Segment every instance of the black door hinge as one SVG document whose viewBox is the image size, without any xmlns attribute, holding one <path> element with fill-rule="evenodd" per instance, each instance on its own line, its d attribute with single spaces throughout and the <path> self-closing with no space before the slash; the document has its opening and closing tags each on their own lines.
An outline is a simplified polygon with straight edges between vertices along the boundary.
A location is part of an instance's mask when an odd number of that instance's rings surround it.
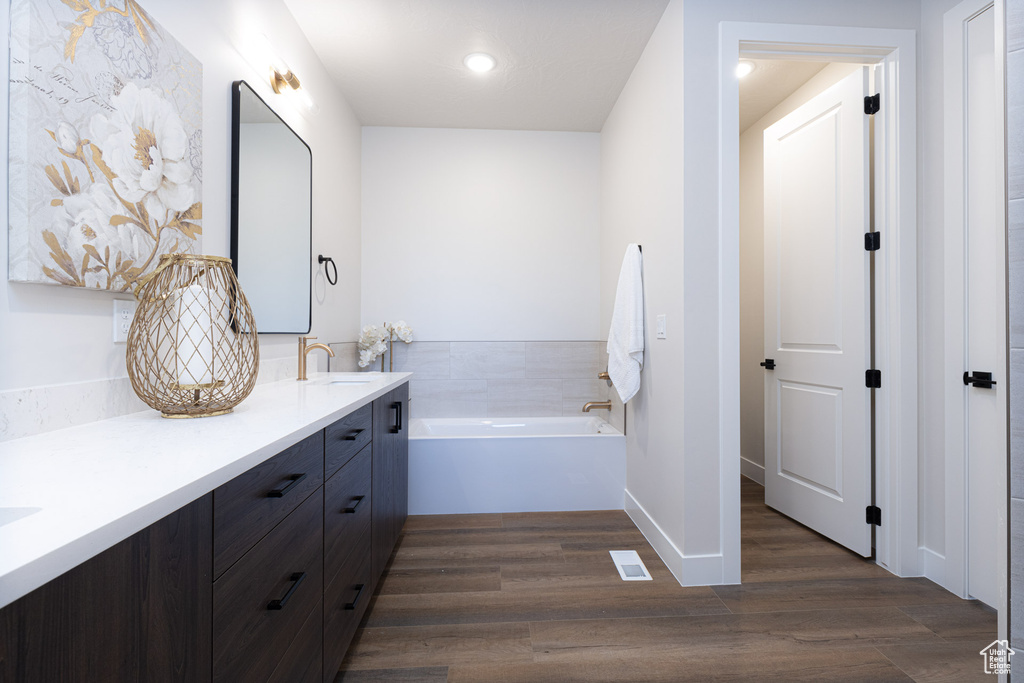
<svg viewBox="0 0 1024 683">
<path fill-rule="evenodd" d="M 866 115 L 875 115 L 880 109 L 880 93 L 872 96 L 865 96 L 864 101 L 864 110 Z"/>
<path fill-rule="evenodd" d="M 872 525 L 881 526 L 881 509 L 876 506 L 866 506 L 866 523 Z"/>
<path fill-rule="evenodd" d="M 875 251 L 879 250 L 881 245 L 880 236 L 880 232 L 873 232 L 865 233 L 865 251 Z"/>
<path fill-rule="evenodd" d="M 881 370 L 870 369 L 866 371 L 865 381 L 868 388 L 881 388 Z"/>
</svg>

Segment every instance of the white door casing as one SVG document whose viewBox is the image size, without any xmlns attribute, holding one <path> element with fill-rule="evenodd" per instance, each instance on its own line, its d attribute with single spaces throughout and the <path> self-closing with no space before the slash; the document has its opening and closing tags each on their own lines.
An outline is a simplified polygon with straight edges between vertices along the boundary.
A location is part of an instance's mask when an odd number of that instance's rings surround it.
<svg viewBox="0 0 1024 683">
<path fill-rule="evenodd" d="M 1005 516 L 1007 437 L 1005 216 L 1002 63 L 998 44 L 997 13 L 991 0 L 966 0 L 945 15 L 945 149 L 945 264 L 946 346 L 945 350 L 946 538 L 946 570 L 943 585 L 961 596 L 976 598 L 1000 610 L 1000 633 L 1004 632 L 1006 589 L 1006 521 Z M 964 383 L 963 372 L 976 376 L 976 371 L 991 372 L 995 385 L 968 385 Z"/>
<path fill-rule="evenodd" d="M 874 85 L 882 95 L 882 110 L 875 117 L 875 225 L 881 236 L 881 250 L 875 254 L 875 366 L 882 371 L 882 388 L 876 391 L 876 487 L 878 504 L 883 510 L 883 526 L 876 528 L 876 562 L 899 576 L 920 576 L 923 560 L 919 543 L 917 261 L 917 32 L 912 29 L 888 29 L 823 25 L 724 21 L 720 23 L 718 71 L 719 149 L 719 225 L 720 416 L 720 473 L 719 509 L 722 533 L 722 565 L 726 584 L 740 582 L 739 418 L 739 151 L 738 88 L 734 70 L 737 59 L 766 57 L 879 64 L 884 77 Z"/>
<path fill-rule="evenodd" d="M 775 362 L 775 369 L 765 369 L 765 428 L 766 504 L 866 557 L 872 554 L 871 528 L 865 521 L 865 509 L 871 502 L 870 425 L 870 390 L 865 385 L 865 370 L 869 368 L 869 255 L 864 249 L 864 234 L 870 230 L 869 165 L 869 118 L 864 111 L 864 97 L 868 93 L 869 69 L 864 67 L 765 130 L 765 354 Z"/>
</svg>

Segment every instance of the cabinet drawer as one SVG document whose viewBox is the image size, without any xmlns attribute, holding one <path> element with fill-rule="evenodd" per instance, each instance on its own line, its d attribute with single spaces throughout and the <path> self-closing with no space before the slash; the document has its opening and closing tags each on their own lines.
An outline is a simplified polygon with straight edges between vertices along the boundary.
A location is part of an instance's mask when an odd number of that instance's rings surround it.
<svg viewBox="0 0 1024 683">
<path fill-rule="evenodd" d="M 214 492 L 214 532 L 213 537 L 214 559 L 214 577 L 219 577 L 256 543 L 321 485 L 323 480 L 323 432 L 318 432 L 218 488 Z"/>
<path fill-rule="evenodd" d="M 344 565 L 326 591 L 324 597 L 324 636 L 323 663 L 324 683 L 330 683 L 334 681 L 352 639 L 372 597 L 372 586 L 370 550 L 370 536 L 367 532 L 360 539 L 353 541 L 352 552 L 345 558 Z"/>
<path fill-rule="evenodd" d="M 323 558 L 322 554 L 323 500 L 321 494 L 309 497 L 213 584 L 213 672 L 215 681 L 243 682 L 269 680 L 311 612 L 323 597 Z"/>
<path fill-rule="evenodd" d="M 372 453 L 369 445 L 325 483 L 324 563 L 325 567 L 325 583 L 329 584 L 340 569 L 345 558 L 353 552 L 353 544 L 365 534 L 369 533 L 372 506 L 371 493 Z"/>
<path fill-rule="evenodd" d="M 321 646 L 323 634 L 323 611 L 322 604 L 318 603 L 313 610 L 269 679 L 267 683 L 322 683 L 322 665 Z"/>
<path fill-rule="evenodd" d="M 329 477 L 372 441 L 372 404 L 368 404 L 324 429 L 325 439 L 325 479 Z"/>
</svg>

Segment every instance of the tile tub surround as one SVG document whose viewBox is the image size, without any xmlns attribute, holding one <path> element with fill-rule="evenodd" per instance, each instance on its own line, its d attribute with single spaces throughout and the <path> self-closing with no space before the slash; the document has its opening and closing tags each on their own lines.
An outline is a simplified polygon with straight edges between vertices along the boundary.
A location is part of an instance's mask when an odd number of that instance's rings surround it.
<svg viewBox="0 0 1024 683">
<path fill-rule="evenodd" d="M 411 414 L 415 418 L 453 417 L 543 417 L 580 416 L 584 403 L 609 399 L 609 383 L 596 377 L 607 368 L 606 341 L 441 342 L 433 341 L 415 341 L 410 344 L 395 343 L 394 371 L 413 373 Z M 371 368 L 357 368 L 358 355 L 355 343 L 331 344 L 336 354 L 331 363 L 331 371 L 380 370 L 379 358 Z M 599 410 L 595 414 L 608 420 L 607 411 Z"/>
<path fill-rule="evenodd" d="M 0 443 L 0 514 L 0 559 L 0 608 L 10 603 L 323 428 L 408 380 L 409 373 L 381 374 L 365 385 L 332 385 L 326 375 L 312 376 L 309 382 L 286 380 L 260 386 L 229 415 L 191 420 L 163 419 L 157 411 L 148 410 L 107 420 Z"/>
</svg>

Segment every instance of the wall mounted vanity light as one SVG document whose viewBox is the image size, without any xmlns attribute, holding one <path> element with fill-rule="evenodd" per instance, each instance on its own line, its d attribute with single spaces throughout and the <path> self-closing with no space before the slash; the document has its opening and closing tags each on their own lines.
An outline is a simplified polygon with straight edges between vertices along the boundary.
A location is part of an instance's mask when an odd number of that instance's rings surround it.
<svg viewBox="0 0 1024 683">
<path fill-rule="evenodd" d="M 304 110 L 311 114 L 319 113 L 319 107 L 310 95 L 307 90 L 303 88 L 298 77 L 280 56 L 270 42 L 266 35 L 262 35 L 263 51 L 269 64 L 270 74 L 270 84 L 276 94 L 290 94 L 297 99 Z"/>
</svg>

